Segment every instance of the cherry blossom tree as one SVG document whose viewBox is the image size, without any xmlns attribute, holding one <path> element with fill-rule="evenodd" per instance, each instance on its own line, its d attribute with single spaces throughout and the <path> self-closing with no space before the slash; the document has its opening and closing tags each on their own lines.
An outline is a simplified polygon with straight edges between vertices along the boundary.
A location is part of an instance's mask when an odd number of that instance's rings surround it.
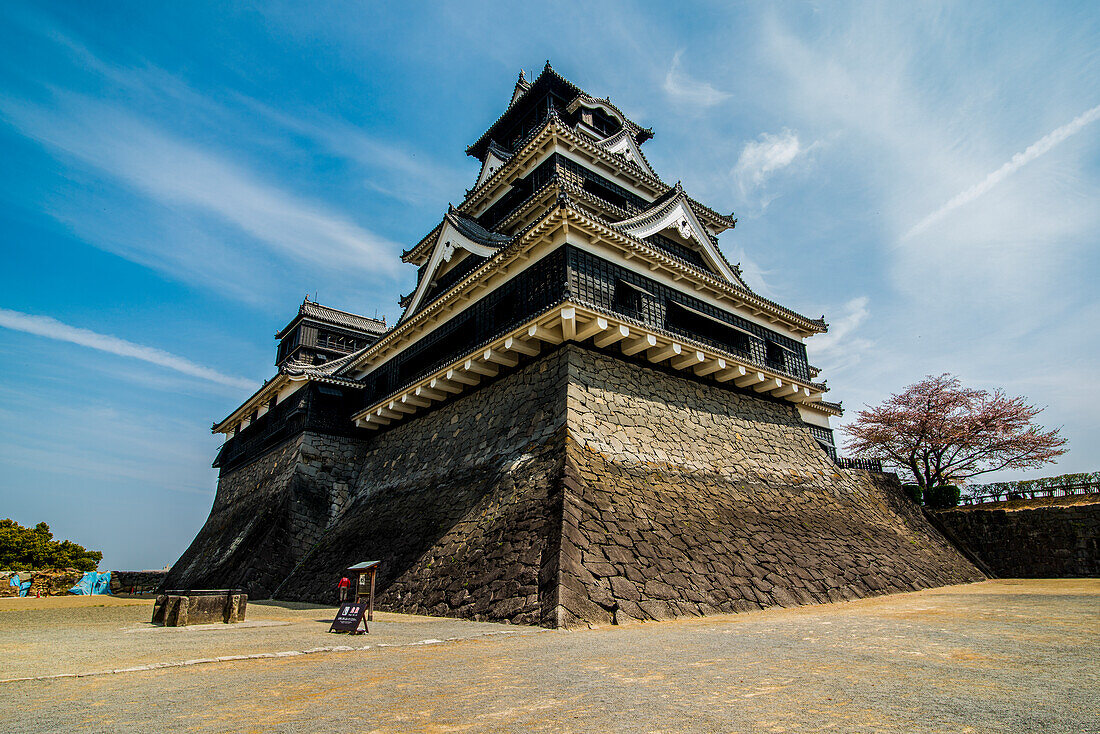
<svg viewBox="0 0 1100 734">
<path fill-rule="evenodd" d="M 1052 461 L 1066 451 L 1063 447 L 1067 442 L 1056 429 L 1046 430 L 1032 420 L 1043 410 L 1030 404 L 1022 397 L 1008 397 L 1000 388 L 992 391 L 963 388 L 958 378 L 946 374 L 929 376 L 895 395 L 880 405 L 860 412 L 854 423 L 847 427 L 846 449 L 857 455 L 878 457 L 913 477 L 922 490 L 942 484 L 962 482 L 967 478 L 999 470 L 1034 468 Z"/>
</svg>

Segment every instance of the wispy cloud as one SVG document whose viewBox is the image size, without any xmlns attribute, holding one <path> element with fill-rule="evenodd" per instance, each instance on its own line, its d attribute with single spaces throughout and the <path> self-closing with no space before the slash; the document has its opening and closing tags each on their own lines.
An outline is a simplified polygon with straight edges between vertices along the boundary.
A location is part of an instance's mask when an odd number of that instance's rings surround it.
<svg viewBox="0 0 1100 734">
<path fill-rule="evenodd" d="M 221 155 L 147 124 L 127 112 L 79 95 L 58 93 L 56 110 L 6 97 L 0 98 L 0 114 L 23 134 L 58 152 L 71 155 L 163 204 L 188 208 L 233 226 L 285 257 L 334 270 L 353 268 L 393 275 L 397 245 L 363 228 L 325 206 L 287 192 Z"/>
<path fill-rule="evenodd" d="M 908 238 L 921 232 L 941 220 L 953 211 L 975 200 L 1021 168 L 1053 149 L 1057 145 L 1078 132 L 1086 126 L 1100 118 L 1100 104 L 1080 115 L 1069 123 L 1058 128 L 1034 143 L 1022 152 L 1016 154 L 1007 162 L 980 182 L 956 195 L 941 207 L 924 218 L 902 236 Z"/>
<path fill-rule="evenodd" d="M 380 193 L 411 204 L 428 204 L 439 206 L 462 191 L 463 184 L 469 185 L 468 174 L 442 164 L 395 141 L 383 140 L 369 134 L 359 127 L 341 119 L 317 114 L 290 114 L 273 108 L 254 99 L 241 97 L 242 104 L 296 135 L 305 136 L 329 153 L 354 162 L 370 173 L 365 186 Z"/>
<path fill-rule="evenodd" d="M 692 78 L 681 70 L 682 50 L 675 53 L 666 75 L 663 87 L 665 92 L 671 97 L 677 101 L 701 107 L 711 107 L 724 101 L 730 97 L 729 93 L 719 90 L 709 83 Z"/>
<path fill-rule="evenodd" d="M 803 146 L 798 136 L 794 131 L 786 128 L 778 134 L 762 133 L 757 140 L 746 143 L 732 171 L 743 195 L 764 185 L 768 178 L 778 171 L 789 166 L 798 158 L 806 153 L 810 146 Z"/>
<path fill-rule="evenodd" d="M 187 375 L 223 385 L 246 389 L 255 387 L 255 381 L 230 376 L 159 349 L 138 344 L 116 337 L 69 325 L 47 316 L 36 315 L 0 308 L 0 327 L 6 328 L 47 338 L 71 343 L 116 355 L 140 360 L 176 371 Z"/>
<path fill-rule="evenodd" d="M 815 336 L 807 341 L 807 352 L 811 359 L 817 361 L 819 366 L 833 374 L 859 361 L 861 355 L 870 349 L 872 343 L 866 339 L 857 337 L 856 333 L 870 315 L 868 296 L 860 296 L 845 303 L 840 311 L 840 316 L 832 319 L 827 333 Z"/>
<path fill-rule="evenodd" d="M 774 288 L 771 278 L 775 273 L 774 269 L 766 268 L 742 246 L 736 246 L 729 254 L 741 269 L 742 275 L 747 285 L 754 291 L 768 298 L 776 300 L 782 297 Z"/>
</svg>

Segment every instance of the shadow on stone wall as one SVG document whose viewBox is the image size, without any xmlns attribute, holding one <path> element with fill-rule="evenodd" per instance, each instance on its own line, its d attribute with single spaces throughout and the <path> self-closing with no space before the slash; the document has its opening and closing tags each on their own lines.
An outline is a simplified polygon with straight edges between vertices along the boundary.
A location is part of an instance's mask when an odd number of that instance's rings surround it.
<svg viewBox="0 0 1100 734">
<path fill-rule="evenodd" d="M 935 531 L 895 483 L 835 466 L 801 423 L 793 406 L 737 390 L 688 380 L 570 344 L 476 391 L 360 441 L 308 435 L 222 477 L 212 516 L 174 569 L 169 585 L 245 586 L 253 597 L 272 593 L 280 599 L 335 603 L 337 579 L 349 564 L 381 559 L 378 605 L 387 610 L 552 626 L 608 623 L 829 601 L 982 579 L 982 575 Z"/>
<path fill-rule="evenodd" d="M 1100 501 L 1093 504 L 1080 504 L 1017 510 L 965 508 L 936 512 L 936 517 L 962 546 L 979 558 L 996 577 L 1007 578 L 1100 577 Z"/>
</svg>

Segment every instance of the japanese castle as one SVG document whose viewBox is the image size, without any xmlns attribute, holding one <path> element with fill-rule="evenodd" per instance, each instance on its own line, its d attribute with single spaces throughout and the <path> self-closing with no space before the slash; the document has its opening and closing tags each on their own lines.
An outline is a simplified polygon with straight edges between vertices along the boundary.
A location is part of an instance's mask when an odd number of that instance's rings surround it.
<svg viewBox="0 0 1100 734">
<path fill-rule="evenodd" d="M 807 359 L 804 339 L 827 330 L 823 319 L 810 319 L 756 294 L 718 248 L 718 234 L 733 228 L 737 220 L 692 198 L 679 183 L 668 184 L 652 168 L 641 148 L 654 134 L 625 116 L 609 99 L 595 98 L 563 78 L 548 64 L 533 82 L 521 72 L 506 110 L 466 152 L 481 163 L 479 175 L 458 206 L 451 206 L 425 237 L 401 254 L 403 261 L 417 268 L 416 287 L 399 301 L 405 311 L 393 326 L 305 300 L 294 319 L 278 333 L 277 375 L 212 429 L 228 437 L 215 464 L 225 470 L 248 460 L 298 430 L 318 429 L 357 437 L 389 430 L 512 372 L 565 342 L 583 343 L 623 358 L 793 404 L 802 421 L 826 452 L 836 458 L 829 417 L 841 415 L 841 406 L 823 399 L 826 388 Z"/>
</svg>

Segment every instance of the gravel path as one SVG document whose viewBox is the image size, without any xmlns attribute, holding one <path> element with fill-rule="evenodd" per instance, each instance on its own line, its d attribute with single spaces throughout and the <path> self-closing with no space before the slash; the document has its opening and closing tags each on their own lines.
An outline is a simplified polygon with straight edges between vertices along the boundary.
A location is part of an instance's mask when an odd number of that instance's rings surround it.
<svg viewBox="0 0 1100 734">
<path fill-rule="evenodd" d="M 0 685 L 13 679 L 98 674 L 142 666 L 173 666 L 225 656 L 268 655 L 309 651 L 332 646 L 396 645 L 498 634 L 537 634 L 541 629 L 377 612 L 368 635 L 339 635 L 326 632 L 337 608 L 297 603 L 249 602 L 244 623 L 202 625 L 174 628 L 150 624 L 153 600 L 115 600 L 92 597 L 61 597 L 28 601 L 36 608 L 0 611 Z"/>
<path fill-rule="evenodd" d="M 338 642 L 369 649 L 194 665 L 140 672 L 0 684 L 0 696 L 14 703 L 0 711 L 0 729 L 8 731 L 105 731 L 154 730 L 255 731 L 728 732 L 1100 732 L 1100 580 L 997 581 L 831 605 L 570 632 L 554 632 L 391 615 L 368 635 Z M 231 647 L 276 644 L 285 630 L 287 651 L 304 642 L 318 610 L 265 610 L 254 616 L 251 604 L 249 618 L 282 621 L 302 614 L 296 623 L 236 630 Z M 195 644 L 221 648 L 230 638 L 218 632 L 189 635 L 129 634 L 158 640 L 161 661 L 184 659 Z M 51 616 L 18 623 L 32 644 L 21 665 L 30 665 L 35 654 L 70 666 L 69 651 L 40 628 Z M 0 613 L 0 638 L 7 656 L 10 613 Z M 144 647 L 126 647 L 125 659 L 145 659 Z M 439 643 L 408 645 L 424 639 L 439 639 Z M 128 622 L 107 643 L 121 639 Z M 518 632 L 513 635 L 485 635 L 501 630 Z M 101 607 L 99 615 L 121 612 Z"/>
</svg>

